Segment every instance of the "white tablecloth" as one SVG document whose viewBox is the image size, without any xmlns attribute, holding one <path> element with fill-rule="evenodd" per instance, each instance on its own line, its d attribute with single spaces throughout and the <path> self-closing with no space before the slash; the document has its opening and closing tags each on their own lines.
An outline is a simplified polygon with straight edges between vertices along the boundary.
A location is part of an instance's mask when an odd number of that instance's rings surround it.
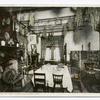
<svg viewBox="0 0 100 100">
<path fill-rule="evenodd" d="M 72 92 L 73 89 L 72 82 L 70 74 L 68 70 L 68 67 L 67 66 L 63 66 L 63 68 L 58 68 L 57 65 L 52 65 L 46 64 L 48 65 L 43 65 L 42 67 L 35 71 L 35 73 L 45 73 L 46 77 L 46 85 L 50 86 L 48 87 L 53 87 L 53 83 L 54 85 L 53 80 L 53 74 L 56 74 L 61 75 L 59 74 L 63 75 L 63 81 L 62 85 L 63 83 L 63 88 L 68 88 L 66 89 L 70 92 Z M 34 83 L 34 77 L 33 75 L 32 79 L 33 85 Z"/>
</svg>

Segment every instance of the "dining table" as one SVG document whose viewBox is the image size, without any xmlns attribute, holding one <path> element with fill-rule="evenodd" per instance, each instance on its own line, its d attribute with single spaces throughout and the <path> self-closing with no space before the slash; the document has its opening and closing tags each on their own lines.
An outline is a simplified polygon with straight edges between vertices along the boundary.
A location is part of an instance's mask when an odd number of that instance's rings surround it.
<svg viewBox="0 0 100 100">
<path fill-rule="evenodd" d="M 60 67 L 61 66 L 55 65 L 48 64 L 44 65 L 35 71 L 33 72 L 36 73 L 44 73 L 46 77 L 46 86 L 53 87 L 54 84 L 53 79 L 53 74 L 59 75 L 63 75 L 63 79 L 62 84 L 63 88 L 65 88 L 69 91 L 67 92 L 72 92 L 73 91 L 73 87 L 70 72 L 69 74 L 68 66 L 64 65 Z M 32 79 L 33 85 L 34 83 L 34 73 Z"/>
</svg>

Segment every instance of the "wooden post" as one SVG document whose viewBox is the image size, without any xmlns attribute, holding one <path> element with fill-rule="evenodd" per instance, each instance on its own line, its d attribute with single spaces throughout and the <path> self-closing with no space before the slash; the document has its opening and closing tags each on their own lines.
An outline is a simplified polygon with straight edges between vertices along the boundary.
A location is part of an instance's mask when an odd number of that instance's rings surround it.
<svg viewBox="0 0 100 100">
<path fill-rule="evenodd" d="M 67 60 L 67 43 L 66 42 L 64 48 L 64 52 L 65 58 L 64 56 L 65 59 L 65 63 Z"/>
<path fill-rule="evenodd" d="M 83 50 L 83 43 L 82 45 L 82 52 Z"/>
<path fill-rule="evenodd" d="M 91 49 L 91 42 L 89 42 L 88 45 L 88 51 L 92 50 Z"/>
</svg>

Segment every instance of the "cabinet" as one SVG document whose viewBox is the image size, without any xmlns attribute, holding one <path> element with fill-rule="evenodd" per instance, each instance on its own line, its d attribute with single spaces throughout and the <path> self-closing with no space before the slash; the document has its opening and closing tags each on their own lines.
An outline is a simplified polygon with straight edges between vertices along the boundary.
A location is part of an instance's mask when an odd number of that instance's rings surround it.
<svg viewBox="0 0 100 100">
<path fill-rule="evenodd" d="M 76 67 L 80 67 L 82 69 L 86 68 L 85 67 L 85 65 L 91 67 L 98 68 L 100 68 L 100 51 L 94 50 L 96 51 L 71 51 L 70 56 L 71 65 Z M 90 68 L 90 69 L 91 69 L 92 68 Z"/>
<path fill-rule="evenodd" d="M 100 51 L 94 50 L 96 51 L 81 51 L 81 64 L 83 61 L 84 63 L 84 68 L 85 66 L 89 66 L 91 70 L 92 67 L 97 68 L 99 68 L 100 63 L 99 65 L 100 61 L 100 58 L 99 60 L 100 55 Z M 84 62 L 84 61 L 85 61 L 86 62 Z"/>
</svg>

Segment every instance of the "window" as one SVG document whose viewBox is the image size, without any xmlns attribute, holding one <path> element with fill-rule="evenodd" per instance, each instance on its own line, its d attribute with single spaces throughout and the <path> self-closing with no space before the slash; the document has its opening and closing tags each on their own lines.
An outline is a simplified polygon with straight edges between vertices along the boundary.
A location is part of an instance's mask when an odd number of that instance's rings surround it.
<svg viewBox="0 0 100 100">
<path fill-rule="evenodd" d="M 53 46 L 52 48 L 46 48 L 45 59 L 45 61 L 49 61 L 52 60 L 56 61 L 60 61 L 61 57 L 60 59 L 60 51 L 59 47 L 57 47 L 54 49 L 53 50 Z"/>
</svg>

